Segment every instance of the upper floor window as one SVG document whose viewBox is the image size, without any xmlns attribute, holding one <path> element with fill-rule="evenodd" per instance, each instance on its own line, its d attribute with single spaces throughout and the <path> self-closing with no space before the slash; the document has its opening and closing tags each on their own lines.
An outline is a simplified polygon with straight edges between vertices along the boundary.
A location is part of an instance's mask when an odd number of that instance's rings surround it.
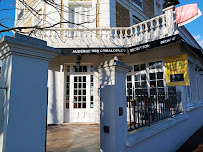
<svg viewBox="0 0 203 152">
<path fill-rule="evenodd" d="M 156 0 L 155 3 L 155 16 L 158 16 L 164 13 L 163 12 L 162 9 L 163 11 L 163 6 L 161 5 L 163 5 L 161 1 L 160 0 Z"/>
<path fill-rule="evenodd" d="M 137 24 L 143 21 L 136 16 L 134 15 L 131 17 L 133 17 L 132 20 L 133 25 Z"/>
<path fill-rule="evenodd" d="M 91 6 L 89 5 L 77 5 L 75 6 L 69 6 L 69 19 L 70 23 L 69 27 L 75 27 L 75 24 L 80 24 L 84 27 L 90 27 L 91 17 L 90 19 L 91 15 L 90 13 L 91 11 Z"/>
<path fill-rule="evenodd" d="M 20 1 L 19 0 L 18 7 L 18 11 L 19 9 L 18 14 L 18 19 L 19 19 L 23 16 L 24 12 L 24 10 L 25 6 L 23 5 L 25 5 L 23 0 L 22 2 Z"/>
<path fill-rule="evenodd" d="M 133 2 L 139 6 L 139 7 L 143 8 L 143 0 L 132 0 L 132 2 Z"/>
</svg>

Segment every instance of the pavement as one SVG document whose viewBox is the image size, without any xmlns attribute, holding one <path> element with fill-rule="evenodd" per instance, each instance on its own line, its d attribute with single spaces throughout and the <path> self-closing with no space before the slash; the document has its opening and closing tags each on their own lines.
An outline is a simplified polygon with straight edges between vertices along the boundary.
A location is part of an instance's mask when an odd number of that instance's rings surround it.
<svg viewBox="0 0 203 152">
<path fill-rule="evenodd" d="M 48 126 L 47 131 L 47 142 L 46 151 L 49 152 L 99 152 L 100 150 L 100 126 L 98 125 L 88 125 L 84 124 L 80 125 L 81 124 L 66 124 L 68 125 L 52 126 Z"/>
<path fill-rule="evenodd" d="M 100 127 L 97 123 L 97 125 L 83 124 L 63 124 L 65 125 L 53 126 L 48 126 L 47 131 L 47 141 L 46 152 L 99 152 L 100 150 Z M 185 142 L 185 144 L 180 147 L 176 152 L 203 152 L 203 128 L 202 126 L 195 134 L 189 138 L 189 140 Z"/>
<path fill-rule="evenodd" d="M 200 129 L 187 140 L 176 152 L 203 152 L 203 127 L 200 128 Z"/>
</svg>

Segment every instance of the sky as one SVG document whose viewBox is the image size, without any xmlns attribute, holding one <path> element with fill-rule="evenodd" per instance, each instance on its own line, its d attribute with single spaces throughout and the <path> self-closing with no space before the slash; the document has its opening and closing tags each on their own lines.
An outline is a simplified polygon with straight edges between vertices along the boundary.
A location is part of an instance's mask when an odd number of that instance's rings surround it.
<svg viewBox="0 0 203 152">
<path fill-rule="evenodd" d="M 14 25 L 14 18 L 15 12 L 14 8 L 15 4 L 14 5 L 15 0 L 1 0 L 0 5 L 0 20 L 6 18 L 4 24 L 9 27 L 13 27 Z M 203 49 L 203 15 L 197 19 L 192 22 L 185 25 L 185 26 L 188 30 L 202 47 Z M 180 2 L 180 4 L 175 7 L 177 7 L 188 4 L 197 3 L 198 3 L 199 8 L 203 14 L 203 0 L 179 0 Z M 0 34 L 0 39 L 3 35 L 7 35 L 11 36 L 12 34 L 12 32 L 8 32 Z M 2 9 L 10 9 L 12 10 L 8 10 L 2 11 Z M 0 31 L 1 30 L 4 28 L 0 27 Z M 0 61 L 0 66 L 1 64 L 1 59 Z"/>
</svg>

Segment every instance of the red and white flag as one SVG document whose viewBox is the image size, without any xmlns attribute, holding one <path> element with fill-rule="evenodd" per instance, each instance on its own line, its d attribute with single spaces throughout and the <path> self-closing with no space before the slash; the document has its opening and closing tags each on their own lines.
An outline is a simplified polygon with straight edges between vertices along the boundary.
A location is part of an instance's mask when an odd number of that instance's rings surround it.
<svg viewBox="0 0 203 152">
<path fill-rule="evenodd" d="M 181 6 L 177 8 L 175 8 L 176 24 L 177 22 L 178 26 L 182 26 L 190 22 L 191 22 L 196 19 L 202 15 L 201 11 L 198 8 L 198 4 L 189 4 L 187 5 Z"/>
</svg>

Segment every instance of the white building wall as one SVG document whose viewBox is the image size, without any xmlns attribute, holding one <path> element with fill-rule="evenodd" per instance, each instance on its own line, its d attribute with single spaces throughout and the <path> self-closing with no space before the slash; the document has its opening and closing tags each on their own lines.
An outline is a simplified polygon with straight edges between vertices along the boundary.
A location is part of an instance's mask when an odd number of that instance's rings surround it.
<svg viewBox="0 0 203 152">
<path fill-rule="evenodd" d="M 48 78 L 48 100 L 47 119 L 47 124 L 62 124 L 64 121 L 64 82 L 64 78 L 63 65 L 60 65 L 58 62 L 58 58 L 60 57 L 57 57 L 51 61 L 49 65 Z"/>
<path fill-rule="evenodd" d="M 176 118 L 172 118 L 162 123 L 157 124 L 148 128 L 146 128 L 141 131 L 134 134 L 128 136 L 128 146 L 124 148 L 126 152 L 135 152 L 133 151 L 140 152 L 150 151 L 157 152 L 173 152 L 177 150 L 180 146 L 201 127 L 202 127 L 203 123 L 202 114 L 203 116 L 203 104 L 197 108 L 191 109 L 192 110 L 188 111 L 186 115 L 182 115 Z"/>
</svg>

